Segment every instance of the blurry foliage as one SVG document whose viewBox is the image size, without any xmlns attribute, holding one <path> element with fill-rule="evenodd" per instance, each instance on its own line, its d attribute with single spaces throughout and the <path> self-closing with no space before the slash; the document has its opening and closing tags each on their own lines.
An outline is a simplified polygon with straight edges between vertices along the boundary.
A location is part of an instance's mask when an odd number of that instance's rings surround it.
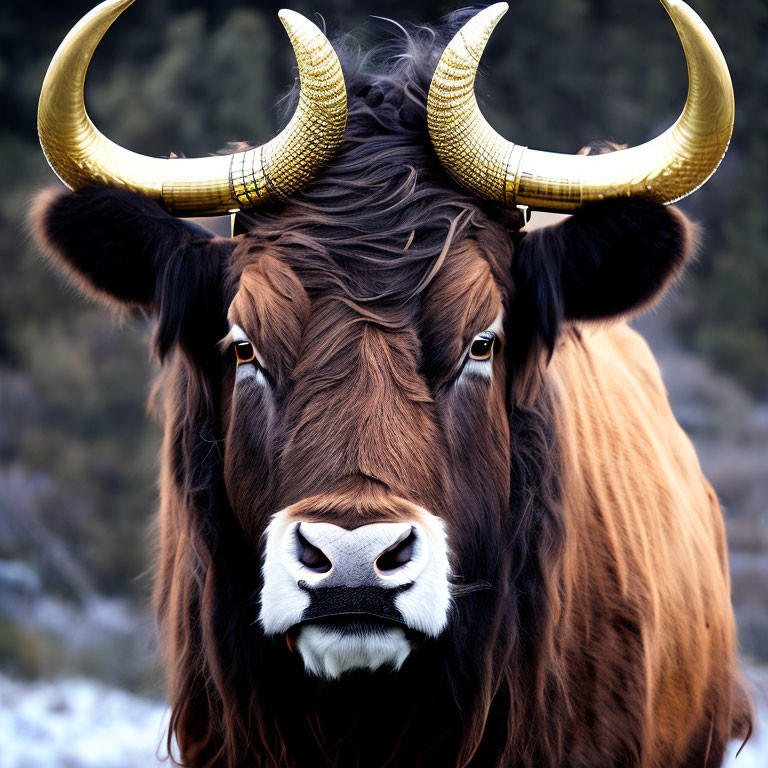
<svg viewBox="0 0 768 768">
<path fill-rule="evenodd" d="M 8 674 L 27 680 L 66 676 L 91 677 L 142 694 L 156 697 L 162 694 L 162 677 L 157 665 L 157 659 L 146 641 L 149 634 L 146 627 L 135 633 L 106 633 L 109 642 L 103 642 L 104 628 L 92 628 L 93 642 L 73 645 L 68 637 L 51 629 L 29 626 L 22 622 L 0 618 L 0 674 Z"/>
<path fill-rule="evenodd" d="M 144 153 L 167 157 L 170 150 L 189 156 L 204 155 L 222 148 L 228 141 L 241 140 L 263 141 L 276 129 L 273 88 L 265 87 L 264 78 L 253 76 L 253 72 L 269 72 L 274 54 L 264 19 L 252 11 L 235 9 L 215 32 L 208 32 L 205 15 L 201 10 L 178 15 L 164 30 L 162 50 L 149 63 L 133 60 L 120 62 L 92 96 L 94 118 L 101 124 L 114 127 L 112 137 L 132 146 L 141 147 Z"/>
<path fill-rule="evenodd" d="M 47 633 L 32 631 L 13 621 L 0 619 L 0 672 L 11 672 L 25 679 L 33 679 L 41 677 L 49 677 L 56 673 L 58 667 L 61 647 L 54 637 Z"/>
<path fill-rule="evenodd" d="M 148 322 L 138 315 L 117 321 L 108 310 L 79 298 L 34 252 L 23 225 L 33 192 L 55 182 L 41 155 L 35 133 L 35 110 L 40 84 L 51 55 L 70 27 L 97 0 L 63 0 L 36 4 L 5 0 L 0 7 L 0 378 L 0 558 L 35 559 L 48 587 L 70 594 L 94 589 L 127 595 L 137 590 L 135 578 L 148 564 L 147 521 L 153 510 L 159 431 L 143 414 L 152 369 L 147 350 Z M 237 140 L 263 141 L 279 127 L 273 104 L 295 75 L 292 52 L 275 14 L 283 3 L 199 0 L 151 0 L 129 8 L 97 51 L 88 79 L 88 107 L 98 125 L 115 141 L 145 154 L 206 154 Z M 685 64 L 673 27 L 655 0 L 518 0 L 491 40 L 478 90 L 487 115 L 501 132 L 520 143 L 569 153 L 597 138 L 636 144 L 656 134 L 674 120 L 685 98 Z M 693 0 L 725 51 L 735 81 L 738 116 L 732 147 L 722 167 L 704 191 L 684 202 L 685 210 L 705 224 L 705 247 L 679 298 L 677 322 L 682 337 L 758 395 L 768 395 L 768 232 L 765 218 L 768 120 L 768 59 L 762 55 L 768 36 L 768 6 L 764 0 L 744 0 L 726 7 L 714 0 Z M 346 32 L 365 24 L 361 39 L 379 37 L 382 24 L 366 16 L 380 13 L 400 20 L 431 20 L 458 5 L 446 2 L 391 2 L 381 5 L 340 0 L 298 0 L 290 6 L 306 14 L 323 11 L 330 29 Z M 70 559 L 63 558 L 51 542 L 63 542 Z"/>
</svg>

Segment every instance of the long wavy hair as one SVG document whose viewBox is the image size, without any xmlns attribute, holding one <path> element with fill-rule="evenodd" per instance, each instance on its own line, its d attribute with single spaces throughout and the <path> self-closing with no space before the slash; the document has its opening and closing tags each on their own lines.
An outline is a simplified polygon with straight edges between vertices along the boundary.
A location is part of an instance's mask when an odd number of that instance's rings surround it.
<svg viewBox="0 0 768 768">
<path fill-rule="evenodd" d="M 255 618 L 260 581 L 254 578 L 253 558 L 230 509 L 224 481 L 227 458 L 223 453 L 222 363 L 211 351 L 213 341 L 226 333 L 225 309 L 237 291 L 243 272 L 262 253 L 275 249 L 299 277 L 309 296 L 335 293 L 345 309 L 327 342 L 330 348 L 361 319 L 397 330 L 413 324 L 414 308 L 453 248 L 473 238 L 481 239 L 496 280 L 513 292 L 508 271 L 521 218 L 515 213 L 501 213 L 451 186 L 430 149 L 426 125 L 426 95 L 432 72 L 448 36 L 472 14 L 468 10 L 451 15 L 442 28 L 394 26 L 390 37 L 363 55 L 351 40 L 336 41 L 348 86 L 350 115 L 343 149 L 320 178 L 281 208 L 238 215 L 237 228 L 245 235 L 228 260 L 223 297 L 198 292 L 203 280 L 170 274 L 167 306 L 158 312 L 157 349 L 162 357 L 180 341 L 160 387 L 167 425 L 161 539 L 168 543 L 157 569 L 156 608 L 171 672 L 172 712 L 169 746 L 175 736 L 185 765 L 280 768 L 303 766 L 438 766 L 555 764 L 563 739 L 556 710 L 568 706 L 561 661 L 553 632 L 559 606 L 557 566 L 564 526 L 558 501 L 558 454 L 551 423 L 556 404 L 545 386 L 531 393 L 510 390 L 512 450 L 509 474 L 492 481 L 510 489 L 510 512 L 457 545 L 463 580 L 453 588 L 455 604 L 448 630 L 437 640 L 424 641 L 400 673 L 353 674 L 334 684 L 307 677 L 279 640 L 264 637 Z M 517 332 L 507 354 L 520 382 L 530 382 L 541 350 L 554 335 L 545 318 L 526 317 L 529 333 Z M 193 286 L 197 314 L 178 293 L 179 282 Z M 289 112 L 296 90 L 286 99 Z"/>
</svg>

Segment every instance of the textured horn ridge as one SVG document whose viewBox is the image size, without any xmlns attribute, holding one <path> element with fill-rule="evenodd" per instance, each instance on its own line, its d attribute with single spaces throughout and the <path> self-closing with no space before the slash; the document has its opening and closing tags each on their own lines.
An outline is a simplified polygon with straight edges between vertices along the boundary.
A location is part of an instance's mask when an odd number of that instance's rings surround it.
<svg viewBox="0 0 768 768">
<path fill-rule="evenodd" d="M 509 7 L 500 2 L 476 14 L 448 44 L 435 71 L 428 98 L 428 127 L 435 150 L 444 167 L 462 186 L 479 195 L 504 205 L 525 205 L 544 210 L 567 211 L 593 200 L 624 196 L 641 197 L 663 203 L 674 202 L 696 190 L 713 174 L 726 152 L 732 131 L 735 111 L 733 90 L 728 68 L 715 39 L 696 13 L 681 0 L 661 0 L 676 28 L 685 52 L 690 84 L 685 107 L 677 122 L 661 135 L 642 145 L 610 154 L 587 156 L 542 152 L 511 143 L 494 131 L 480 112 L 474 93 L 475 77 L 481 56 L 493 29 Z"/>
<path fill-rule="evenodd" d="M 109 27 L 134 0 L 106 0 L 84 17 L 65 38 L 51 62 L 42 87 L 38 112 L 38 131 L 45 156 L 61 180 L 72 189 L 93 185 L 106 185 L 126 188 L 158 200 L 168 211 L 178 215 L 215 215 L 269 203 L 289 196 L 310 181 L 323 165 L 327 163 L 343 140 L 347 113 L 346 89 L 340 63 L 329 41 L 314 24 L 296 12 L 284 10 L 279 13 L 297 57 L 300 82 L 299 102 L 291 121 L 277 136 L 265 145 L 230 155 L 166 159 L 148 157 L 124 149 L 98 132 L 85 111 L 83 92 L 86 72 L 94 51 Z"/>
<path fill-rule="evenodd" d="M 339 60 L 333 48 L 319 29 L 302 15 L 289 10 L 280 10 L 279 16 L 288 33 L 297 58 L 301 86 L 298 104 L 292 119 L 283 131 L 268 143 L 258 148 L 232 156 L 232 191 L 241 208 L 246 208 L 286 197 L 309 182 L 318 170 L 330 160 L 343 139 L 347 114 L 346 90 Z"/>
<path fill-rule="evenodd" d="M 428 129 L 437 154 L 447 171 L 463 186 L 481 196 L 499 203 L 513 205 L 513 200 L 506 196 L 507 176 L 513 150 L 516 146 L 499 135 L 482 116 L 476 100 L 474 88 L 477 70 L 483 51 L 494 28 L 508 8 L 507 3 L 497 3 L 479 12 L 455 35 L 442 54 L 430 86 L 427 108 Z"/>
</svg>

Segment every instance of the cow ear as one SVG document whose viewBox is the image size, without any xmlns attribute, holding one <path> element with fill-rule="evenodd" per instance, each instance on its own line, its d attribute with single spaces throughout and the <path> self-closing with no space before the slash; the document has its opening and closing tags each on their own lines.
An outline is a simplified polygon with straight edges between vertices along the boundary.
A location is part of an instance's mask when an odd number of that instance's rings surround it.
<svg viewBox="0 0 768 768">
<path fill-rule="evenodd" d="M 203 227 L 170 215 L 151 199 L 128 191 L 108 188 L 89 188 L 74 192 L 59 190 L 43 191 L 36 200 L 30 218 L 32 233 L 48 255 L 86 295 L 120 305 L 141 306 L 157 316 L 156 345 L 162 358 L 178 339 L 184 344 L 200 329 L 191 329 L 190 324 L 209 323 L 210 332 L 218 333 L 220 329 L 222 275 L 234 241 L 219 238 Z"/>
<path fill-rule="evenodd" d="M 514 260 L 513 275 L 519 299 L 529 316 L 537 319 L 541 336 L 551 347 L 562 320 L 587 321 L 629 316 L 649 307 L 658 300 L 666 287 L 681 275 L 684 265 L 695 250 L 695 228 L 678 209 L 636 199 L 613 199 L 587 204 L 561 223 L 528 233 L 520 242 Z"/>
<path fill-rule="evenodd" d="M 53 189 L 40 192 L 34 203 L 30 218 L 32 232 L 44 251 L 73 281 L 83 292 L 96 298 L 116 301 L 125 304 L 152 307 L 159 279 L 169 259 L 180 250 L 197 250 L 205 247 L 215 235 L 202 227 L 171 216 L 152 200 L 125 190 L 95 187 L 74 192 Z"/>
</svg>

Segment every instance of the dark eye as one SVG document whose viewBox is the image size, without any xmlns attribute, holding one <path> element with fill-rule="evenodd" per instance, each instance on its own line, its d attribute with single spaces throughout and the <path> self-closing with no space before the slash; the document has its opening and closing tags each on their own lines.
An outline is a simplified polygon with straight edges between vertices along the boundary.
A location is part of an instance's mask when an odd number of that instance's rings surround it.
<svg viewBox="0 0 768 768">
<path fill-rule="evenodd" d="M 238 364 L 252 362 L 255 358 L 255 352 L 252 344 L 248 341 L 238 341 L 233 344 Z"/>
<path fill-rule="evenodd" d="M 493 332 L 487 331 L 480 334 L 474 338 L 470 347 L 469 357 L 473 360 L 485 361 L 490 359 L 492 355 L 496 339 L 496 335 Z"/>
</svg>

